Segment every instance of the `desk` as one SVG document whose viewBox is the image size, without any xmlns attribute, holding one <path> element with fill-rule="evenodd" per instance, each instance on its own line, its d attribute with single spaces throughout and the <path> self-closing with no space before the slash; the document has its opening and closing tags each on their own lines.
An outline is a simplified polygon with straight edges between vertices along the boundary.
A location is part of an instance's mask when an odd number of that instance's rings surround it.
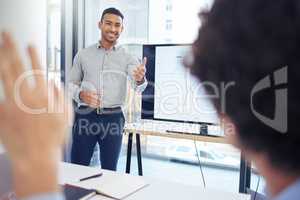
<svg viewBox="0 0 300 200">
<path fill-rule="evenodd" d="M 148 178 L 143 177 L 144 180 L 150 184 L 146 187 L 126 198 L 126 200 L 167 200 L 165 199 L 180 200 L 184 199 L 193 200 L 200 200 L 198 199 L 207 200 L 250 200 L 250 196 L 242 194 L 236 194 L 220 191 L 208 189 L 204 189 L 200 187 L 192 186 L 176 183 L 164 181 Z M 83 166 L 66 163 L 61 163 L 60 168 L 61 171 L 60 176 L 60 184 L 64 184 L 71 180 L 73 175 L 74 180 L 78 178 L 78 175 L 83 175 L 81 176 L 89 175 L 98 171 L 99 173 L 99 169 Z M 117 172 L 113 172 L 108 170 L 101 170 L 105 176 L 109 176 L 115 180 Z M 113 199 L 98 195 L 90 199 L 93 200 L 111 200 Z"/>
<path fill-rule="evenodd" d="M 192 126 L 188 125 L 188 127 L 183 127 L 181 133 L 171 132 L 166 131 L 173 127 L 169 127 L 175 123 L 166 123 L 161 125 L 156 123 L 147 122 L 145 123 L 136 124 L 134 123 L 130 124 L 126 124 L 125 129 L 124 127 L 124 132 L 128 134 L 127 154 L 126 169 L 125 173 L 130 173 L 131 161 L 132 149 L 132 145 L 133 135 L 137 136 L 136 137 L 136 143 L 137 155 L 138 169 L 139 175 L 143 176 L 142 161 L 141 150 L 140 139 L 140 135 L 145 135 L 163 137 L 173 138 L 180 139 L 185 139 L 195 141 L 210 142 L 215 143 L 219 143 L 228 144 L 224 137 L 218 136 L 216 133 L 215 136 L 207 136 L 196 134 L 192 134 L 188 132 L 196 132 L 201 128 L 197 125 Z"/>
</svg>

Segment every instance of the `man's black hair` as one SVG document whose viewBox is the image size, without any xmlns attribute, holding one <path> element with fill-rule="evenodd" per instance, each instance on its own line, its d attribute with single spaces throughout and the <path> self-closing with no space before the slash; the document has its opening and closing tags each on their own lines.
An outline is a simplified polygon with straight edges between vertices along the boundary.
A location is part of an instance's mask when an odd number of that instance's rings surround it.
<svg viewBox="0 0 300 200">
<path fill-rule="evenodd" d="M 211 10 L 200 14 L 203 23 L 199 30 L 198 37 L 193 45 L 194 63 L 190 66 L 192 73 L 202 81 L 208 81 L 218 86 L 222 83 L 235 82 L 234 86 L 228 88 L 226 95 L 225 113 L 233 120 L 238 131 L 237 136 L 242 146 L 255 152 L 265 154 L 273 166 L 286 172 L 295 173 L 300 173 L 300 91 L 299 87 L 300 75 L 300 0 L 215 0 Z M 281 88 L 288 88 L 288 129 L 286 133 L 281 133 L 265 124 L 254 115 L 250 106 L 252 102 L 257 112 L 274 119 L 275 101 L 275 92 Z M 288 84 L 264 90 L 256 94 L 251 102 L 251 92 L 255 85 L 266 76 L 271 75 L 271 84 L 275 85 L 274 76 L 275 71 L 286 66 L 288 67 Z M 220 99 L 213 101 L 218 111 L 222 112 Z M 213 92 L 207 88 L 208 94 Z"/>
<path fill-rule="evenodd" d="M 121 12 L 121 11 L 115 8 L 111 7 L 112 8 L 108 8 L 104 10 L 101 17 L 101 22 L 103 19 L 105 14 L 113 14 L 118 16 L 122 18 L 123 21 L 124 17 L 124 16 Z"/>
</svg>

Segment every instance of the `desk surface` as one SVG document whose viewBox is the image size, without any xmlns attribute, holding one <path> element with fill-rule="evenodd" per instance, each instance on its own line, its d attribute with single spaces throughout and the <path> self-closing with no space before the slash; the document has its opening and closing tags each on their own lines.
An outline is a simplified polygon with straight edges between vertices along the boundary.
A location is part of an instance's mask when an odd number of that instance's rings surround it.
<svg viewBox="0 0 300 200">
<path fill-rule="evenodd" d="M 165 181 L 142 177 L 150 185 L 126 198 L 126 200 L 167 200 L 165 199 L 180 200 L 184 199 L 193 200 L 197 200 L 201 199 L 206 200 L 250 200 L 250 196 L 242 194 L 236 194 L 220 191 L 208 189 L 204 189 L 199 187 L 194 186 L 190 186 L 182 184 Z M 71 164 L 67 163 L 61 163 L 60 168 L 60 184 L 64 184 L 70 182 L 72 182 L 72 178 L 77 179 L 81 177 L 85 177 L 96 172 L 102 171 L 106 176 L 109 176 L 113 179 L 120 175 L 119 173 L 95 168 L 76 165 Z M 113 199 L 98 195 L 94 197 L 93 196 L 92 200 L 111 200 Z M 126 176 L 132 176 L 127 174 L 126 174 Z"/>
<path fill-rule="evenodd" d="M 173 127 L 177 125 L 173 121 L 172 123 L 164 122 L 159 123 L 155 122 L 147 121 L 146 122 L 138 123 L 130 123 L 125 125 L 124 131 L 127 133 L 155 136 L 173 138 L 179 139 L 183 139 L 199 141 L 217 143 L 222 143 L 226 144 L 228 143 L 224 137 L 220 133 L 220 129 L 217 127 L 212 127 L 210 131 L 209 129 L 209 134 L 213 136 L 207 136 L 195 134 L 191 134 L 191 132 L 196 132 L 200 129 L 199 125 L 192 125 L 180 123 L 178 123 L 177 127 Z M 183 133 L 180 133 L 172 132 L 172 130 L 178 130 Z"/>
</svg>

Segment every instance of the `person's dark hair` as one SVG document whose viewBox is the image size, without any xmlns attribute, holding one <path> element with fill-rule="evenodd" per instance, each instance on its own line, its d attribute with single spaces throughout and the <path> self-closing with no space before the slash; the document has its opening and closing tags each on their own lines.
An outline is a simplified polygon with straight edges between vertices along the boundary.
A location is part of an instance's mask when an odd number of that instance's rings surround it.
<svg viewBox="0 0 300 200">
<path fill-rule="evenodd" d="M 234 86 L 228 88 L 226 95 L 225 113 L 230 116 L 237 127 L 239 142 L 245 147 L 258 153 L 265 153 L 274 167 L 293 173 L 300 173 L 300 121 L 300 92 L 298 88 L 300 77 L 300 1 L 295 0 L 215 0 L 211 10 L 200 14 L 203 23 L 199 30 L 198 37 L 193 45 L 194 62 L 190 67 L 193 74 L 202 81 L 209 81 L 219 86 L 223 82 L 235 82 Z M 274 118 L 275 102 L 275 89 L 288 88 L 288 129 L 286 133 L 281 133 L 266 125 L 255 116 L 251 109 L 250 95 L 253 88 L 264 77 L 270 75 L 273 86 L 274 80 L 273 72 L 286 66 L 288 67 L 288 84 L 263 90 L 254 94 L 253 103 L 256 111 L 270 118 Z M 218 111 L 222 112 L 220 99 L 213 101 Z M 207 88 L 208 94 L 213 92 Z"/>
<path fill-rule="evenodd" d="M 104 10 L 101 17 L 101 21 L 102 21 L 106 13 L 107 14 L 113 14 L 118 16 L 122 18 L 122 21 L 124 19 L 124 15 L 122 14 L 120 10 L 117 9 L 112 7 L 113 8 L 108 8 Z"/>
</svg>

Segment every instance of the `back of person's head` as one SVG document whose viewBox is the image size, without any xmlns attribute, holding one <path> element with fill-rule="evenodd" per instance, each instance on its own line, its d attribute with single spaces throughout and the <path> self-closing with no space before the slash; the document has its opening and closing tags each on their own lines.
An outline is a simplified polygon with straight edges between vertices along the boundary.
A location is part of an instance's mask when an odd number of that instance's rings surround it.
<svg viewBox="0 0 300 200">
<path fill-rule="evenodd" d="M 288 173 L 300 173 L 300 138 L 299 129 L 300 109 L 299 105 L 300 99 L 300 92 L 297 87 L 300 76 L 300 0 L 215 0 L 211 10 L 200 15 L 203 21 L 198 37 L 193 46 L 194 58 L 194 63 L 190 66 L 192 73 L 202 81 L 210 81 L 219 87 L 223 83 L 233 82 L 236 84 L 228 88 L 226 94 L 226 103 L 222 105 L 222 98 L 213 101 L 219 112 L 223 112 L 229 116 L 236 126 L 238 139 L 241 145 L 251 151 L 267 155 L 271 165 Z M 287 116 L 283 116 L 287 91 Z M 284 117 L 277 121 L 273 119 L 276 115 Z M 208 93 L 212 93 L 211 88 L 207 88 Z M 283 122 L 287 119 L 287 127 Z M 287 68 L 287 76 L 284 75 Z"/>
<path fill-rule="evenodd" d="M 105 9 L 102 13 L 101 20 L 102 21 L 105 15 L 108 14 L 113 14 L 118 16 L 121 17 L 122 21 L 124 18 L 124 16 L 121 12 L 121 11 L 115 8 L 112 7 L 110 8 Z"/>
</svg>

